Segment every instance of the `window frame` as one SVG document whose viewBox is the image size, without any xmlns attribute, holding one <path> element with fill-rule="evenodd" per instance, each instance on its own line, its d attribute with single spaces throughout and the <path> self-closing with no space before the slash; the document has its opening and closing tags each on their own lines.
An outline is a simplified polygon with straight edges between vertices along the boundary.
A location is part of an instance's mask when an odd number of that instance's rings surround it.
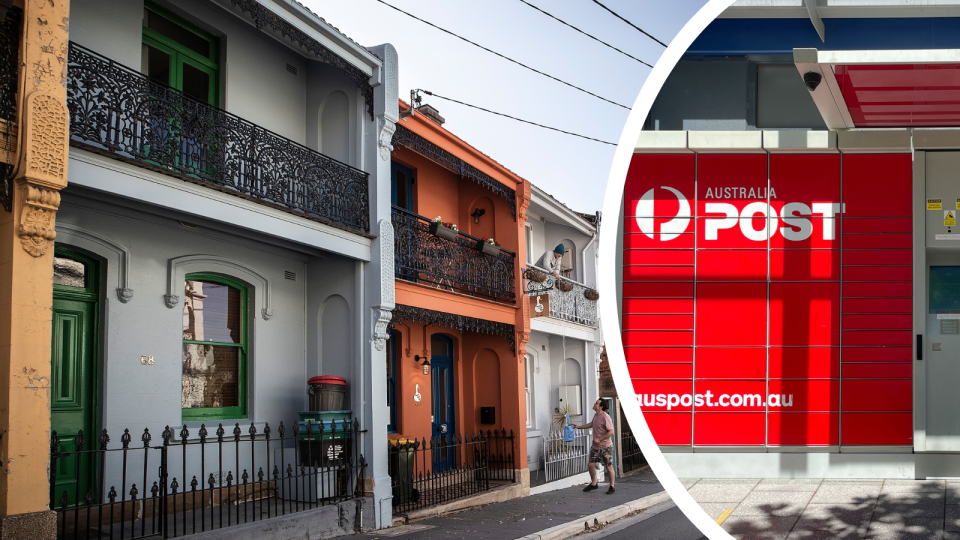
<svg viewBox="0 0 960 540">
<path fill-rule="evenodd" d="M 415 212 L 413 203 L 414 199 L 413 191 L 415 182 L 414 170 L 395 161 L 391 160 L 391 204 L 412 213 Z M 397 173 L 399 172 L 405 174 L 407 178 L 405 184 L 407 195 L 407 200 L 402 205 L 398 199 L 398 182 Z"/>
<path fill-rule="evenodd" d="M 168 84 L 179 91 L 183 92 L 183 63 L 189 63 L 193 67 L 208 74 L 211 81 L 207 103 L 215 107 L 219 106 L 220 69 L 219 46 L 219 39 L 214 35 L 193 24 L 174 13 L 151 2 L 145 2 L 144 10 L 152 11 L 194 34 L 209 42 L 210 46 L 209 56 L 204 56 L 146 26 L 142 26 L 142 43 L 152 46 L 165 52 L 170 55 L 170 71 L 172 80 Z"/>
<path fill-rule="evenodd" d="M 388 418 L 387 433 L 398 433 L 397 416 L 398 409 L 397 388 L 397 354 L 399 333 L 392 329 L 389 333 L 387 351 L 390 356 L 390 375 L 386 377 L 388 398 L 390 404 Z"/>
<path fill-rule="evenodd" d="M 527 418 L 526 421 L 526 427 L 533 430 L 535 426 L 535 415 L 532 389 L 534 376 L 532 365 L 534 359 L 533 354 L 527 352 L 524 357 L 525 367 L 525 387 L 526 409 Z"/>
<path fill-rule="evenodd" d="M 217 274 L 197 272 L 184 275 L 183 287 L 187 281 L 201 281 L 210 282 L 237 288 L 241 291 L 240 343 L 225 343 L 182 339 L 182 324 L 181 328 L 181 382 L 182 380 L 182 345 L 187 344 L 200 344 L 236 347 L 240 349 L 238 364 L 238 399 L 239 405 L 228 407 L 209 407 L 183 408 L 181 401 L 181 415 L 183 421 L 245 419 L 249 417 L 247 400 L 248 394 L 249 329 L 251 319 L 248 300 L 249 294 L 249 287 L 241 282 L 229 277 Z"/>
</svg>

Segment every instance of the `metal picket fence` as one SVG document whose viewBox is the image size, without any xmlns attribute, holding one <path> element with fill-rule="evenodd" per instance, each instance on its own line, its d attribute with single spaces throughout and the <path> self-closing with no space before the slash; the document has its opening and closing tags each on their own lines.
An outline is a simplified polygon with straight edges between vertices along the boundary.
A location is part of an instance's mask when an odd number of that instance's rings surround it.
<svg viewBox="0 0 960 540">
<path fill-rule="evenodd" d="M 564 442 L 562 430 L 551 432 L 544 437 L 544 444 L 543 451 L 546 482 L 550 482 L 581 473 L 587 471 L 590 448 L 592 441 L 592 429 L 577 430 L 572 442 Z"/>
</svg>

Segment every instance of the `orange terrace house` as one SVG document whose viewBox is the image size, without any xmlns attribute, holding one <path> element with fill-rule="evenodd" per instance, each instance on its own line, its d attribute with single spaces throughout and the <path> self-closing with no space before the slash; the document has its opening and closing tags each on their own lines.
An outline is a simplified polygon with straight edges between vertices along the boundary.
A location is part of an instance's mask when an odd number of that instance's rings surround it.
<svg viewBox="0 0 960 540">
<path fill-rule="evenodd" d="M 403 514 L 434 503 L 445 493 L 480 493 L 502 482 L 519 497 L 529 487 L 525 432 L 526 420 L 523 351 L 530 332 L 522 286 L 525 212 L 530 202 L 530 183 L 442 127 L 444 120 L 431 105 L 411 106 L 401 102 L 399 120 L 392 141 L 392 220 L 395 237 L 395 303 L 387 345 L 387 401 L 389 406 L 390 470 L 394 485 L 394 511 Z M 487 469 L 480 476 L 470 469 Z"/>
</svg>

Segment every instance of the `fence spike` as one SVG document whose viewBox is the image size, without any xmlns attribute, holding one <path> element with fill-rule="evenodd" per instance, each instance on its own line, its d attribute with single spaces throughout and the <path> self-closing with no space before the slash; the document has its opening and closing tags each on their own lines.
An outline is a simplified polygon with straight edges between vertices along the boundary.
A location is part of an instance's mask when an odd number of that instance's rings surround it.
<svg viewBox="0 0 960 540">
<path fill-rule="evenodd" d="M 279 424 L 278 429 L 278 435 L 282 440 L 285 436 L 285 427 L 283 422 L 282 420 Z"/>
<path fill-rule="evenodd" d="M 76 451 L 79 452 L 83 451 L 83 448 L 86 442 L 86 438 L 85 437 L 82 429 L 80 429 L 74 439 L 74 443 L 76 448 Z"/>
<path fill-rule="evenodd" d="M 98 439 L 98 445 L 100 450 L 106 450 L 107 446 L 110 441 L 109 435 L 106 429 L 103 429 Z"/>
<path fill-rule="evenodd" d="M 171 483 L 171 487 L 173 495 L 176 495 L 178 492 L 179 484 L 176 478 L 177 477 L 174 477 Z"/>
<path fill-rule="evenodd" d="M 152 436 L 149 432 L 148 428 L 145 428 L 143 433 L 141 437 L 141 441 L 143 442 L 144 447 L 145 447 L 149 446 L 151 439 L 152 441 Z"/>
<path fill-rule="evenodd" d="M 117 497 L 117 493 L 115 489 L 115 486 L 111 486 L 110 490 L 108 494 L 108 499 L 110 503 L 115 503 L 116 497 Z"/>
<path fill-rule="evenodd" d="M 189 432 L 186 424 L 183 424 L 182 430 L 180 432 L 180 436 L 182 444 L 186 444 L 187 440 L 189 436 Z"/>
<path fill-rule="evenodd" d="M 210 474 L 207 482 L 210 487 L 210 489 L 213 489 L 216 484 L 216 480 L 212 472 Z"/>
<path fill-rule="evenodd" d="M 241 428 L 239 427 L 239 423 L 236 423 L 233 432 L 234 437 L 236 441 L 239 441 L 241 436 L 242 432 Z"/>
<path fill-rule="evenodd" d="M 69 498 L 66 490 L 64 490 L 61 497 L 59 502 L 60 502 L 62 508 L 66 509 L 69 503 Z"/>
<path fill-rule="evenodd" d="M 131 490 L 130 489 L 131 500 L 136 501 L 137 494 L 139 493 L 138 488 L 137 490 L 136 484 L 133 484 Z"/>
<path fill-rule="evenodd" d="M 242 474 L 241 477 L 243 484 L 247 484 L 249 477 L 248 473 L 246 469 L 244 469 Z"/>
<path fill-rule="evenodd" d="M 199 483 L 196 476 L 194 475 L 191 482 L 191 489 L 192 491 L 196 491 L 196 489 L 199 484 Z"/>
<path fill-rule="evenodd" d="M 218 442 L 222 442 L 225 434 L 225 431 L 222 423 L 220 423 L 216 432 L 217 438 L 218 438 Z"/>
<path fill-rule="evenodd" d="M 248 432 L 250 436 L 251 440 L 255 440 L 255 437 L 257 433 L 257 429 L 252 421 L 249 429 Z"/>
<path fill-rule="evenodd" d="M 205 441 L 208 434 L 205 424 L 201 424 L 201 427 L 198 433 L 199 435 L 201 444 L 203 444 Z"/>
<path fill-rule="evenodd" d="M 263 482 L 264 476 L 264 472 L 262 467 L 259 467 L 258 474 L 257 473 L 258 481 L 259 482 Z"/>
<path fill-rule="evenodd" d="M 306 433 L 308 437 L 311 435 L 312 429 L 312 421 L 308 419 L 307 423 L 306 424 Z"/>
<path fill-rule="evenodd" d="M 51 453 L 55 456 L 59 456 L 60 438 L 55 430 L 51 432 Z"/>
<path fill-rule="evenodd" d="M 293 425 L 292 430 L 292 434 L 294 438 L 298 438 L 299 432 L 299 422 L 295 422 Z"/>
<path fill-rule="evenodd" d="M 266 440 L 270 438 L 271 429 L 268 423 L 265 423 L 264 429 L 263 432 L 265 436 Z"/>
<path fill-rule="evenodd" d="M 228 474 L 226 480 L 228 489 L 230 487 L 231 487 L 233 479 L 232 471 L 228 471 Z"/>
<path fill-rule="evenodd" d="M 280 475 L 280 472 L 276 464 L 275 464 L 273 472 L 273 476 L 275 480 L 275 481 L 279 479 Z"/>
<path fill-rule="evenodd" d="M 293 473 L 293 469 L 291 464 L 288 464 L 287 466 L 287 470 L 286 472 L 288 477 L 291 477 Z"/>
<path fill-rule="evenodd" d="M 158 483 L 157 481 L 154 481 L 153 485 L 151 488 L 151 493 L 154 498 L 156 498 L 159 492 L 159 488 Z"/>
<path fill-rule="evenodd" d="M 132 437 L 129 432 L 129 429 L 124 429 L 124 433 L 121 437 L 122 448 L 127 449 L 132 439 Z"/>
<path fill-rule="evenodd" d="M 87 505 L 88 505 L 92 504 L 94 497 L 93 488 L 89 489 L 85 497 L 85 498 Z"/>
</svg>

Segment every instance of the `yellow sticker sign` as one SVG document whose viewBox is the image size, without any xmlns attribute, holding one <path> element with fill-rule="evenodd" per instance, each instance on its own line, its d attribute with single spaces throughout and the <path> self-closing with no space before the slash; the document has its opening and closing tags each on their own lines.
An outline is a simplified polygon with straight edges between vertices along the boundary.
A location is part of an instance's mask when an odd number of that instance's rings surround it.
<svg viewBox="0 0 960 540">
<path fill-rule="evenodd" d="M 942 199 L 927 199 L 927 210 L 942 210 Z"/>
<path fill-rule="evenodd" d="M 959 197 L 956 201 L 956 209 L 959 210 L 960 210 L 960 199 Z"/>
<path fill-rule="evenodd" d="M 955 211 L 944 211 L 944 226 L 956 226 L 956 222 Z"/>
</svg>

